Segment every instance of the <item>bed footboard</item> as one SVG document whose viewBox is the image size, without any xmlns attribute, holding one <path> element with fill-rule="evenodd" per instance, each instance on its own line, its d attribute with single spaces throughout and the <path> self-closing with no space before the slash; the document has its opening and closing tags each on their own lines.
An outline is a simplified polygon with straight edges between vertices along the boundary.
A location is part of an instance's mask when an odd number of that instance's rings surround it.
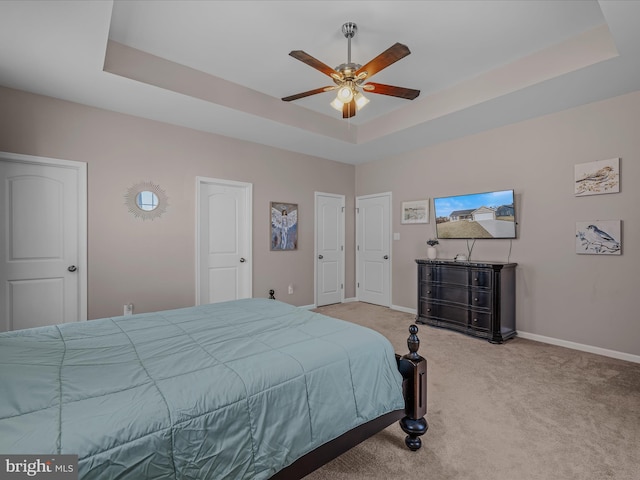
<svg viewBox="0 0 640 480">
<path fill-rule="evenodd" d="M 393 411 L 353 429 L 303 456 L 273 476 L 270 480 L 294 480 L 303 478 L 310 473 L 398 420 L 402 429 L 407 435 L 404 442 L 413 451 L 419 450 L 422 443 L 419 437 L 427 431 L 428 425 L 424 417 L 426 413 L 426 373 L 427 361 L 417 353 L 420 341 L 417 336 L 418 329 L 417 325 L 411 325 L 409 329 L 410 334 L 408 341 L 409 353 L 403 356 L 395 355 L 399 370 L 403 377 L 403 395 L 405 399 L 405 409 Z"/>
<path fill-rule="evenodd" d="M 398 368 L 404 379 L 403 384 L 403 392 L 405 400 L 405 415 L 399 422 L 402 429 L 406 434 L 405 443 L 412 451 L 418 450 L 422 444 L 420 436 L 427 432 L 428 426 L 425 416 L 427 412 L 426 402 L 427 398 L 427 381 L 426 374 L 428 361 L 417 353 L 420 341 L 417 335 L 418 329 L 417 325 L 411 325 L 409 329 L 410 335 L 407 341 L 409 353 L 403 356 L 395 355 L 398 363 Z"/>
</svg>

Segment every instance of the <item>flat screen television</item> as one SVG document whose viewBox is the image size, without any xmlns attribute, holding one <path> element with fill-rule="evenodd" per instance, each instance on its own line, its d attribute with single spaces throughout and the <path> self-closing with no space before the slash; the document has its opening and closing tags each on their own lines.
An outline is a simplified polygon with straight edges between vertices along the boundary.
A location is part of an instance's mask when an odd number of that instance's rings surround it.
<svg viewBox="0 0 640 480">
<path fill-rule="evenodd" d="M 516 227 L 513 189 L 498 191 L 434 198 L 434 213 L 436 221 L 436 234 L 439 239 L 511 239 L 516 238 Z"/>
</svg>

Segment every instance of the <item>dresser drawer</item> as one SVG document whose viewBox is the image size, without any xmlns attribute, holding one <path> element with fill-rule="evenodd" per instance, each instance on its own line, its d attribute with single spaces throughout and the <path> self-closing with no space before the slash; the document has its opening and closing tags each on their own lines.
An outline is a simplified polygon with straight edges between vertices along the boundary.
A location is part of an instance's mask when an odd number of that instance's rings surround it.
<svg viewBox="0 0 640 480">
<path fill-rule="evenodd" d="M 461 268 L 454 266 L 438 266 L 434 268 L 434 281 L 440 283 L 465 286 L 469 285 L 469 276 L 467 268 Z"/>
<path fill-rule="evenodd" d="M 431 265 L 423 265 L 425 264 L 419 266 L 419 281 L 450 284 L 457 285 L 461 285 L 465 286 L 469 284 L 469 278 L 468 269 L 455 266 Z"/>
<path fill-rule="evenodd" d="M 452 305 L 447 305 L 426 301 L 421 301 L 420 304 L 419 315 L 422 316 L 437 320 L 443 320 L 450 323 L 456 323 L 460 325 L 467 326 L 469 319 L 469 312 L 467 308 L 463 307 L 459 307 Z"/>
<path fill-rule="evenodd" d="M 492 286 L 492 271 L 485 269 L 482 270 L 478 269 L 471 269 L 470 272 L 471 277 L 470 280 L 470 285 L 474 287 L 491 288 Z"/>
<path fill-rule="evenodd" d="M 478 312 L 470 311 L 469 326 L 477 330 L 489 330 L 491 326 L 491 314 L 489 313 Z"/>
<path fill-rule="evenodd" d="M 490 310 L 492 306 L 492 291 L 490 290 L 472 289 L 469 293 L 469 303 L 472 307 L 481 309 L 485 309 Z"/>
<path fill-rule="evenodd" d="M 472 328 L 481 331 L 488 331 L 491 326 L 491 320 L 492 316 L 490 312 L 481 312 L 470 310 L 462 306 L 446 305 L 435 302 L 421 301 L 419 315 L 425 317 L 435 320 L 444 321 L 448 323 L 455 323 L 459 325 Z"/>
<path fill-rule="evenodd" d="M 460 304 L 465 306 L 469 304 L 470 300 L 470 292 L 468 288 L 455 286 L 444 286 L 439 284 L 425 283 L 421 283 L 420 288 L 420 297 L 426 300 L 436 299 L 441 302 Z"/>
<path fill-rule="evenodd" d="M 426 265 L 422 264 L 424 265 L 419 265 L 418 270 L 418 276 L 419 282 L 434 282 L 436 277 L 436 267 L 431 265 Z"/>
</svg>

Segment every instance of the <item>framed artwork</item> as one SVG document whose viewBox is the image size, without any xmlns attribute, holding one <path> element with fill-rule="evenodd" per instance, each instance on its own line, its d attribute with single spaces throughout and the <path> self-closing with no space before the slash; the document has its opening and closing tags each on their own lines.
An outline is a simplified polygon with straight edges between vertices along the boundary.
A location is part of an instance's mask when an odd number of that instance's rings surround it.
<svg viewBox="0 0 640 480">
<path fill-rule="evenodd" d="M 271 251 L 278 251 L 297 250 L 298 216 L 298 205 L 293 203 L 271 202 L 270 206 L 271 224 Z"/>
<path fill-rule="evenodd" d="M 621 255 L 621 221 L 617 220 L 603 221 L 597 220 L 588 222 L 576 222 L 576 253 L 581 254 L 614 255 Z"/>
<path fill-rule="evenodd" d="M 619 158 L 612 158 L 612 159 L 597 161 L 574 165 L 575 196 L 582 196 L 612 193 L 616 193 L 620 191 L 620 179 Z"/>
<path fill-rule="evenodd" d="M 429 199 L 424 200 L 408 201 L 402 203 L 402 207 L 401 224 L 424 224 L 429 223 Z"/>
</svg>

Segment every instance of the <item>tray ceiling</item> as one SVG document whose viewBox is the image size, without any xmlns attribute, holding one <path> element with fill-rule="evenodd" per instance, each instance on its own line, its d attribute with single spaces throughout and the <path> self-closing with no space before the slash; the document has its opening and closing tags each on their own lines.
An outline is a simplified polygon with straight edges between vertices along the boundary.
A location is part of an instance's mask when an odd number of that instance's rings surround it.
<svg viewBox="0 0 640 480">
<path fill-rule="evenodd" d="M 500 126 L 640 89 L 640 37 L 632 19 L 640 18 L 640 2 L 634 1 L 386 1 L 144 1 L 0 1 L 0 85 L 347 163 L 365 163 Z M 340 29 L 347 20 L 358 24 L 358 33 L 352 41 L 352 60 L 362 65 L 396 42 L 405 43 L 413 53 L 374 76 L 376 82 L 418 89 L 421 96 L 411 101 L 369 93 L 370 104 L 348 121 L 328 105 L 335 94 L 325 93 L 288 103 L 279 98 L 330 84 L 328 77 L 287 55 L 292 50 L 303 50 L 333 68 L 347 60 L 347 42 Z"/>
</svg>

